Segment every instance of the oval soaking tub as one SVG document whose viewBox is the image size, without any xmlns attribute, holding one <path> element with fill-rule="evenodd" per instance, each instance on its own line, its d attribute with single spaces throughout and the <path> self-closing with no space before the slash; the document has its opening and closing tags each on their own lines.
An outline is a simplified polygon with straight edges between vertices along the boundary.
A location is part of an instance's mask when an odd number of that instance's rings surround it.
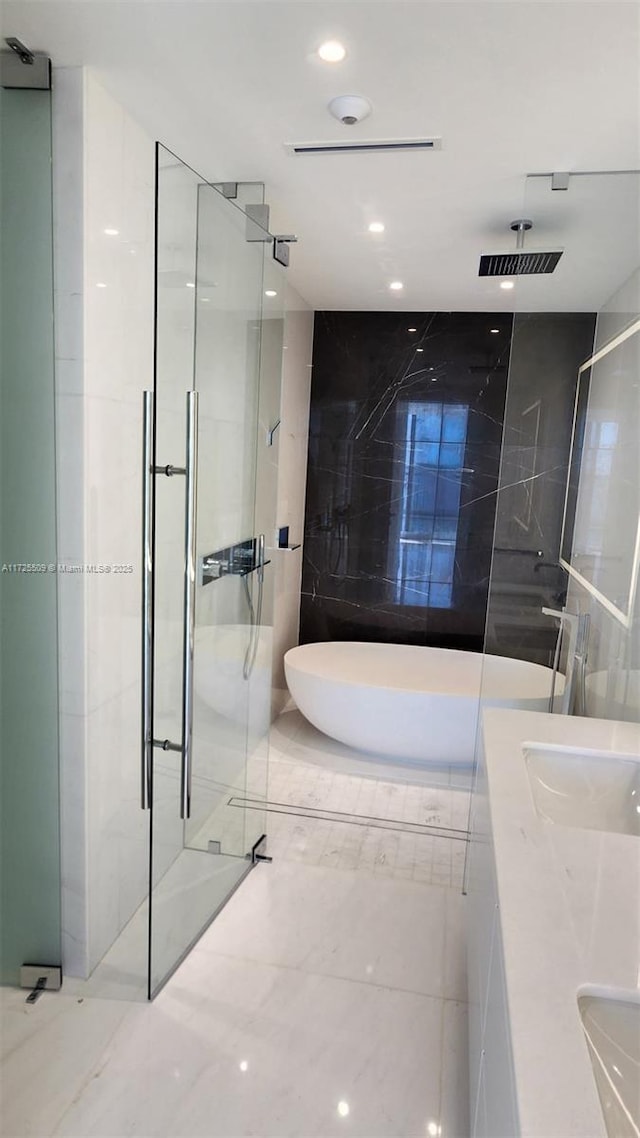
<svg viewBox="0 0 640 1138">
<path fill-rule="evenodd" d="M 551 685 L 551 670 L 541 665 L 513 659 L 449 649 L 376 643 L 346 642 L 325 642 L 298 646 L 285 653 L 285 673 L 290 692 L 303 716 L 323 733 L 357 749 L 408 760 L 441 763 L 471 763 L 473 759 L 481 677 L 484 705 L 547 711 Z M 556 695 L 562 692 L 563 676 L 557 676 Z"/>
</svg>

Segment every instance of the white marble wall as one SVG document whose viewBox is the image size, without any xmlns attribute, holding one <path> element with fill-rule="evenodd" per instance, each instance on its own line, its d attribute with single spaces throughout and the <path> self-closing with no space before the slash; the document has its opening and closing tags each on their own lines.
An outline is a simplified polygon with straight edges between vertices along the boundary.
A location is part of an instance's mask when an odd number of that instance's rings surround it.
<svg viewBox="0 0 640 1138">
<path fill-rule="evenodd" d="M 615 350 L 601 360 L 594 370 L 597 395 L 590 397 L 589 413 L 618 427 L 618 437 L 609 480 L 616 480 L 612 487 L 600 486 L 592 471 L 581 477 L 582 509 L 578 510 L 573 549 L 590 549 L 593 555 L 591 559 L 598 569 L 597 584 L 613 602 L 619 600 L 624 609 L 633 568 L 640 496 L 640 462 L 637 443 L 640 420 L 640 375 L 638 371 L 638 344 L 640 337 L 639 333 L 625 343 L 623 351 Z M 588 714 L 596 717 L 640 721 L 640 606 L 637 586 L 634 605 L 626 623 L 617 618 L 580 582 L 570 576 L 567 603 L 570 609 L 590 612 L 591 624 L 586 692 Z M 640 318 L 640 269 L 617 292 L 598 315 L 595 345 L 596 353 Z M 588 507 L 590 493 L 606 491 L 606 517 L 597 549 L 598 531 Z"/>
<path fill-rule="evenodd" d="M 60 563 L 77 571 L 59 572 L 64 970 L 71 975 L 87 976 L 104 954 L 146 893 L 148 819 L 139 808 L 141 391 L 152 384 L 153 308 L 153 198 L 154 154 L 152 142 L 86 69 L 59 69 L 54 74 L 54 131 L 57 431 L 58 453 L 58 542 Z M 108 567 L 108 571 L 86 572 L 86 565 Z"/>
<path fill-rule="evenodd" d="M 480 730 L 477 745 L 477 766 L 470 820 L 471 837 L 467 884 L 468 901 L 467 958 L 469 1004 L 470 1125 L 472 1138 L 494 1138 L 498 1135 L 513 1136 L 519 1134 L 504 960 L 489 796 L 482 734 Z"/>
<path fill-rule="evenodd" d="M 281 403 L 281 424 L 278 434 L 278 474 L 276 522 L 278 526 L 289 526 L 290 543 L 297 544 L 303 541 L 313 337 L 313 312 L 299 294 L 286 283 L 285 298 Z M 276 715 L 283 707 L 288 696 L 284 675 L 283 658 L 286 651 L 298 643 L 302 562 L 302 548 L 295 551 L 276 554 L 277 560 L 275 583 L 273 633 L 273 710 Z"/>
<path fill-rule="evenodd" d="M 57 69 L 54 74 L 56 358 L 59 559 L 66 566 L 112 566 L 110 573 L 63 572 L 59 574 L 64 969 L 70 975 L 89 976 L 146 895 L 148 884 L 148 817 L 139 807 L 140 676 L 141 392 L 153 385 L 154 143 L 86 69 Z M 278 525 L 290 524 L 292 540 L 301 540 L 303 526 L 313 313 L 289 286 L 282 270 L 283 310 L 279 336 L 285 343 L 278 445 L 270 456 Z M 273 614 L 278 706 L 286 698 L 281 656 L 298 638 L 301 554 L 275 554 Z M 192 307 L 184 311 L 163 314 L 177 350 L 164 366 L 180 374 L 179 398 L 159 425 L 162 445 L 184 440 L 184 359 L 192 366 Z M 169 779 L 171 823 L 165 822 L 161 803 L 158 824 L 167 849 L 157 868 L 168 866 L 182 846 L 182 828 L 177 817 L 174 779 Z M 173 518 L 166 547 L 157 547 L 163 565 L 182 557 L 182 531 Z M 163 697 L 176 654 L 158 638 L 159 696 Z M 181 591 L 159 603 L 162 628 L 180 620 Z M 194 268 L 179 261 L 180 248 L 193 248 L 188 235 L 177 236 L 174 275 Z M 192 289 L 169 289 L 181 304 L 192 305 Z M 169 513 L 182 512 L 182 486 L 174 503 L 168 502 Z M 193 211 L 181 209 L 177 200 L 175 215 L 189 223 Z M 171 706 L 160 697 L 159 702 L 170 719 Z"/>
</svg>

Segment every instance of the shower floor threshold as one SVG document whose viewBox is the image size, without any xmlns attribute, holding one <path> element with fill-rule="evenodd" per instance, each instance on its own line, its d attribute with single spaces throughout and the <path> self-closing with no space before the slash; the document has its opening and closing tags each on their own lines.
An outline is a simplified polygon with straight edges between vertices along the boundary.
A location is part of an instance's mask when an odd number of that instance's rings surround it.
<svg viewBox="0 0 640 1138">
<path fill-rule="evenodd" d="M 232 796 L 228 801 L 229 806 L 241 809 L 251 809 L 284 815 L 334 823 L 342 823 L 366 828 L 386 830 L 428 837 L 434 837 L 463 842 L 468 841 L 469 831 L 456 828 L 425 823 L 414 823 L 399 819 L 381 818 L 308 806 Z"/>
</svg>

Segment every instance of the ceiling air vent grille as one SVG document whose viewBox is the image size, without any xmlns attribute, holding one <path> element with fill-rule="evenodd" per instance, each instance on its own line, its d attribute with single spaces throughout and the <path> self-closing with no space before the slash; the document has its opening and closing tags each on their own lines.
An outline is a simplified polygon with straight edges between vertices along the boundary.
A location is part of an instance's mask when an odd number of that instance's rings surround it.
<svg viewBox="0 0 640 1138">
<path fill-rule="evenodd" d="M 290 155 L 295 156 L 314 154 L 361 153 L 371 153 L 407 151 L 433 151 L 442 149 L 442 140 L 439 136 L 430 138 L 421 138 L 386 140 L 367 139 L 362 141 L 336 142 L 296 143 L 285 144 L 285 149 Z"/>
</svg>

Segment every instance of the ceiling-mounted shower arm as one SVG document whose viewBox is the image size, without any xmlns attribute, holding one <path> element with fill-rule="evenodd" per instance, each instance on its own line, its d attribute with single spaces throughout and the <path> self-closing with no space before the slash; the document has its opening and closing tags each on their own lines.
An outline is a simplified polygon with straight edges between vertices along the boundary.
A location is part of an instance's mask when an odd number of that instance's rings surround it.
<svg viewBox="0 0 640 1138">
<path fill-rule="evenodd" d="M 525 234 L 533 228 L 533 222 L 525 217 L 510 222 L 510 230 L 516 234 L 516 248 L 503 252 L 480 254 L 479 276 L 484 277 L 532 275 L 553 273 L 562 255 L 562 249 L 538 250 L 525 249 Z"/>
<path fill-rule="evenodd" d="M 533 222 L 529 219 L 515 219 L 510 225 L 510 229 L 516 233 L 516 249 L 519 250 L 524 249 L 525 233 L 531 230 L 533 226 Z"/>
</svg>

